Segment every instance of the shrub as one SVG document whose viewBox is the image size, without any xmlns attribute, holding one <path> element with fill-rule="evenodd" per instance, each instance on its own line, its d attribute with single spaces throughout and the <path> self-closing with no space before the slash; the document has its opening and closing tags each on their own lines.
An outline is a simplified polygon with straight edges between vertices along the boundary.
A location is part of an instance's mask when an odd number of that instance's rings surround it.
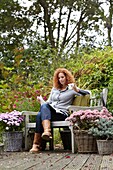
<svg viewBox="0 0 113 170">
<path fill-rule="evenodd" d="M 109 139 L 113 139 L 113 118 L 109 119 L 104 118 L 100 118 L 100 119 L 96 121 L 95 126 L 90 128 L 88 133 L 91 134 L 99 139 L 105 139 L 105 140 Z"/>
</svg>

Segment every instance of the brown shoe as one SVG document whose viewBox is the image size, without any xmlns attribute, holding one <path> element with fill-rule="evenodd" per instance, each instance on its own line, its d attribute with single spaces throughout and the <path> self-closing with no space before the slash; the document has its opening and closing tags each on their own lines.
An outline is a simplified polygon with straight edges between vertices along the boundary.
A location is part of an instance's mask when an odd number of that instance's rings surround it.
<svg viewBox="0 0 113 170">
<path fill-rule="evenodd" d="M 44 132 L 43 132 L 41 137 L 45 140 L 49 141 L 50 140 L 52 139 L 51 131 L 50 124 L 50 120 L 43 120 L 42 123 L 44 130 Z"/>
<path fill-rule="evenodd" d="M 36 144 L 33 144 L 32 149 L 31 148 L 29 152 L 34 153 L 38 153 L 40 150 L 40 146 Z"/>
<path fill-rule="evenodd" d="M 52 136 L 50 132 L 46 131 L 42 134 L 42 139 L 46 140 L 47 141 L 51 140 L 52 138 Z"/>
<path fill-rule="evenodd" d="M 34 135 L 34 139 L 32 149 L 30 149 L 31 154 L 32 153 L 36 153 L 40 151 L 41 149 L 41 143 L 42 139 L 41 138 L 41 134 L 39 133 L 35 133 Z"/>
</svg>

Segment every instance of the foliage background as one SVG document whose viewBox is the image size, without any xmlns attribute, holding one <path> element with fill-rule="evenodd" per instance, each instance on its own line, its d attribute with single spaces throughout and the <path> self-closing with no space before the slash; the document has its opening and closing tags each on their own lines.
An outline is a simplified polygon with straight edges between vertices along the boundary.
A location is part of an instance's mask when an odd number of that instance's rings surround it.
<svg viewBox="0 0 113 170">
<path fill-rule="evenodd" d="M 81 51 L 78 55 L 74 54 L 74 53 L 70 55 L 70 58 L 64 60 L 65 55 L 61 57 L 59 61 L 55 60 L 55 54 L 56 56 L 55 50 L 53 50 L 49 47 L 45 49 L 39 43 L 39 45 L 31 47 L 31 49 L 19 51 L 15 58 L 14 63 L 12 63 L 12 67 L 6 67 L 4 62 L 2 65 L 1 69 L 2 75 L 2 79 L 0 82 L 0 94 L 1 98 L 0 109 L 1 112 L 11 111 L 13 109 L 18 109 L 19 111 L 24 110 L 31 110 L 36 111 L 39 109 L 39 105 L 36 100 L 36 96 L 41 94 L 45 100 L 47 99 L 52 87 L 52 80 L 53 74 L 55 69 L 59 67 L 64 67 L 70 70 L 74 75 L 76 82 L 77 86 L 84 89 L 88 89 L 94 91 L 98 94 L 104 87 L 108 88 L 108 100 L 107 105 L 108 109 L 113 110 L 112 100 L 111 99 L 113 95 L 112 93 L 113 75 L 113 51 L 111 47 L 108 47 L 104 49 L 93 49 L 87 52 L 85 50 L 81 50 Z M 37 57 L 35 58 L 32 57 L 34 51 L 35 56 L 44 56 L 44 58 Z"/>
</svg>

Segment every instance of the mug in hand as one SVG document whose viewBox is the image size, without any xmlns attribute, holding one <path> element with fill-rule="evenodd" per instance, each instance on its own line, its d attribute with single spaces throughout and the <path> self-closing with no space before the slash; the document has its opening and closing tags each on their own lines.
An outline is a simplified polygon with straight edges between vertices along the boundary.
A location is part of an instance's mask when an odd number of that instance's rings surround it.
<svg viewBox="0 0 113 170">
<path fill-rule="evenodd" d="M 74 83 L 70 83 L 69 85 L 68 83 L 68 88 L 71 89 L 73 89 L 74 85 Z"/>
</svg>

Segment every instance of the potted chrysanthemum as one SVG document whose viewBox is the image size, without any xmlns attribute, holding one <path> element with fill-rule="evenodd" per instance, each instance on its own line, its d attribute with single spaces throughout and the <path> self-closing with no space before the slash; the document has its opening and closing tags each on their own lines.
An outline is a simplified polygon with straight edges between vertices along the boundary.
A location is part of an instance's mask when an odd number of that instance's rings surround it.
<svg viewBox="0 0 113 170">
<path fill-rule="evenodd" d="M 78 152 L 97 152 L 97 145 L 95 136 L 92 136 L 94 135 L 88 133 L 89 129 L 95 126 L 96 121 L 100 118 L 105 118 L 110 119 L 112 118 L 112 114 L 108 111 L 106 107 L 104 107 L 100 110 L 94 109 L 95 110 L 88 109 L 84 110 L 74 111 L 67 119 L 66 117 L 66 121 L 70 121 L 70 123 L 74 126 L 75 140 L 78 148 Z"/>
<path fill-rule="evenodd" d="M 0 124 L 1 130 L 4 132 L 2 133 L 4 146 L 4 151 L 18 151 L 22 149 L 22 144 L 23 134 L 23 130 L 22 132 L 24 118 L 21 113 L 21 112 L 15 110 L 9 113 L 1 113 L 0 116 Z"/>
</svg>

